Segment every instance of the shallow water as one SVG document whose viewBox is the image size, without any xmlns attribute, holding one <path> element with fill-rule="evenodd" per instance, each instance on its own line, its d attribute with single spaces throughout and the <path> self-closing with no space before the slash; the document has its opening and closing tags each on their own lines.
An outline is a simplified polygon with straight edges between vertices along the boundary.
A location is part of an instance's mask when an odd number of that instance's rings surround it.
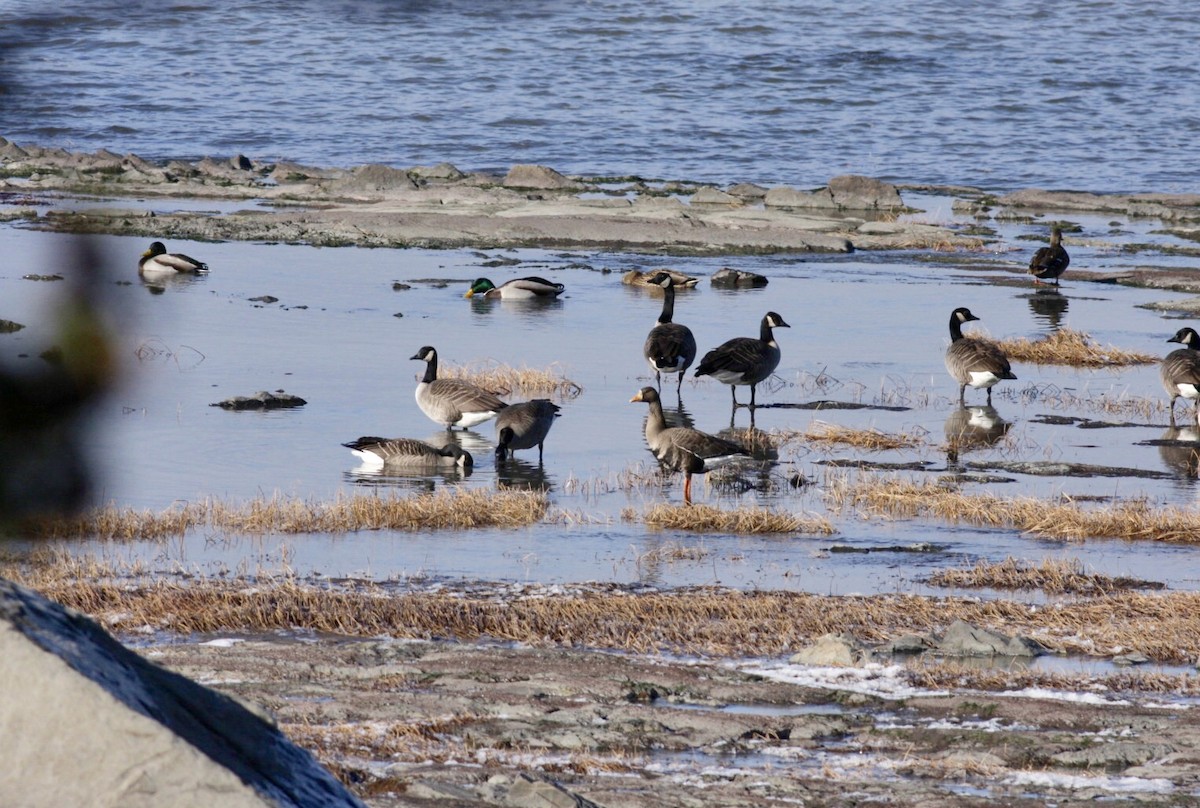
<svg viewBox="0 0 1200 808">
<path fill-rule="evenodd" d="M 1200 173 L 1193 146 L 1200 131 L 1200 99 L 1191 44 L 1200 39 L 1200 23 L 1189 3 L 1126 4 L 1071 0 L 1050 5 L 1027 0 L 962 9 L 954 0 L 905 1 L 854 10 L 828 0 L 803 4 L 609 1 L 584 3 L 387 0 L 198 2 L 181 5 L 105 0 L 46 3 L 12 0 L 0 7 L 0 36 L 11 88 L 0 107 L 0 134 L 20 142 L 168 158 L 235 154 L 327 165 L 455 163 L 462 170 L 504 170 L 514 163 L 538 162 L 572 173 L 817 186 L 839 173 L 861 173 L 903 182 L 969 184 L 1000 191 L 1031 186 L 1103 191 L 1195 191 Z"/>
<path fill-rule="evenodd" d="M 595 580 L 667 586 L 706 584 L 833 593 L 934 592 L 923 582 L 935 568 L 1006 558 L 1078 558 L 1091 570 L 1195 588 L 1200 580 L 1200 554 L 1191 548 L 1100 540 L 1070 546 L 999 530 L 833 513 L 834 537 L 702 535 L 653 530 L 621 519 L 622 510 L 682 499 L 679 476 L 659 485 L 642 435 L 645 406 L 628 400 L 650 378 L 640 348 L 662 305 L 651 291 L 621 285 L 619 276 L 631 267 L 670 266 L 705 277 L 729 261 L 578 252 L 373 250 L 242 243 L 170 243 L 210 263 L 212 274 L 158 288 L 139 282 L 133 268 L 145 242 L 109 236 L 98 240 L 119 271 L 110 291 L 119 309 L 125 375 L 121 388 L 95 412 L 93 452 L 103 463 L 99 500 L 151 510 L 214 496 L 239 501 L 276 494 L 319 500 L 354 491 L 429 490 L 450 484 L 547 488 L 559 519 L 525 529 L 415 534 L 380 531 L 337 536 L 232 537 L 200 531 L 167 543 L 74 545 L 118 559 L 138 558 L 158 569 L 245 570 L 291 568 L 303 574 L 423 582 L 483 579 L 554 583 Z M 745 489 L 697 479 L 697 501 L 825 514 L 828 486 L 850 472 L 828 465 L 837 459 L 924 464 L 925 471 L 902 472 L 922 480 L 947 471 L 944 430 L 957 417 L 956 388 L 942 366 L 949 310 L 965 304 L 982 318 L 971 326 L 996 337 L 1034 336 L 1060 325 L 1089 332 L 1097 342 L 1162 355 L 1179 322 L 1137 306 L 1170 294 L 1066 279 L 1049 316 L 1038 302 L 1047 294 L 1004 270 L 1021 268 L 1031 247 L 1016 238 L 1042 226 L 1011 223 L 985 269 L 976 255 L 899 253 L 739 258 L 736 265 L 771 277 L 766 289 L 728 292 L 701 285 L 678 296 L 675 318 L 693 328 L 702 352 L 733 336 L 753 335 L 764 312 L 776 309 L 793 327 L 776 331 L 784 360 L 760 391 L 755 423 L 762 430 L 804 430 L 817 421 L 925 436 L 921 449 L 873 453 L 792 442 L 773 464 L 741 474 Z M 1156 367 L 1087 371 L 1017 364 L 1018 381 L 995 388 L 994 415 L 1008 423 L 1007 433 L 960 454 L 962 464 L 1046 460 L 1136 468 L 1149 477 L 1049 477 L 992 470 L 1006 481 L 978 485 L 1002 495 L 1145 498 L 1152 502 L 1192 505 L 1198 494 L 1195 470 L 1165 447 L 1141 444 L 1167 434 L 1164 411 L 1107 415 L 1089 405 L 1100 395 L 1162 402 Z M 492 424 L 452 436 L 476 457 L 476 469 L 462 482 L 433 476 L 390 477 L 364 473 L 341 443 L 364 434 L 444 440 L 448 437 L 418 410 L 412 396 L 423 365 L 408 358 L 426 343 L 438 348 L 443 364 L 497 363 L 534 368 L 557 367 L 584 391 L 568 401 L 547 440 L 543 467 L 531 451 L 497 470 Z M 0 362 L 34 363 L 49 337 L 42 323 L 69 272 L 56 258 L 68 237 L 0 225 L 0 251 L 16 258 L 0 269 L 0 316 L 30 325 L 0 338 Z M 469 281 L 481 275 L 502 279 L 540 274 L 567 285 L 565 297 L 547 306 L 463 299 Z M 682 413 L 700 429 L 716 433 L 731 425 L 729 389 L 711 380 L 688 378 L 682 388 Z M 303 409 L 229 413 L 211 403 L 278 388 L 309 400 Z M 1160 258 L 1073 247 L 1073 267 L 1118 268 Z M 1046 422 L 1048 414 L 1134 423 L 1120 428 L 1088 429 Z M 870 405 L 861 409 L 797 409 L 818 400 Z M 1141 242 L 1150 223 L 1122 222 L 1128 240 Z M 67 275 L 63 283 L 23 280 L 26 273 Z M 663 385 L 668 413 L 678 410 L 673 381 Z M 897 550 L 923 541 L 935 545 L 932 553 Z M 1060 390 L 1076 395 L 1078 403 L 1059 406 Z M 750 424 L 744 408 L 732 419 L 740 430 Z M 984 393 L 968 391 L 968 404 L 982 406 Z M 946 203 L 937 198 L 919 201 L 933 210 Z M 498 257 L 520 264 L 486 267 Z"/>
</svg>

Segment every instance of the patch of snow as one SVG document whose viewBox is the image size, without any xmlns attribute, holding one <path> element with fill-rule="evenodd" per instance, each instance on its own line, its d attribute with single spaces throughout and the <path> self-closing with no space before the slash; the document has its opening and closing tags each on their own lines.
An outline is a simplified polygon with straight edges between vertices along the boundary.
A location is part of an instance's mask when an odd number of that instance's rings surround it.
<svg viewBox="0 0 1200 808">
<path fill-rule="evenodd" d="M 1127 705 L 1131 703 L 1127 700 L 1107 698 L 1101 694 L 1053 690 L 1046 688 L 1030 687 L 1019 690 L 998 692 L 993 695 L 999 696 L 1053 700 L 1092 705 Z"/>
<path fill-rule="evenodd" d="M 244 642 L 244 639 L 240 638 L 219 638 L 212 640 L 199 643 L 200 646 L 204 646 L 220 648 L 226 648 L 231 647 L 238 643 Z"/>
<path fill-rule="evenodd" d="M 906 680 L 906 669 L 901 665 L 887 665 L 872 663 L 857 667 L 825 667 L 798 665 L 782 662 L 757 662 L 736 667 L 740 671 L 770 679 L 814 688 L 839 690 L 860 693 L 893 700 L 922 696 L 936 696 L 949 695 L 948 691 L 927 690 L 913 687 Z"/>
<path fill-rule="evenodd" d="M 1090 789 L 1124 793 L 1170 793 L 1176 789 L 1171 781 L 1162 778 L 1112 777 L 1062 774 L 1050 772 L 1020 771 L 1006 777 L 1002 782 L 1013 785 L 1061 788 L 1073 790 Z"/>
</svg>

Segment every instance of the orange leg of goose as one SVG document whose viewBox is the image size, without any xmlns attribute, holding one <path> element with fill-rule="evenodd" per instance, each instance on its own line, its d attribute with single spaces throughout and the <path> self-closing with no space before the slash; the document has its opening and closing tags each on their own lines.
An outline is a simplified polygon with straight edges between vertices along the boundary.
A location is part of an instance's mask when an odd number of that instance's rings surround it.
<svg viewBox="0 0 1200 808">
<path fill-rule="evenodd" d="M 685 473 L 684 499 L 686 505 L 691 505 L 691 482 L 692 478 L 690 473 Z"/>
</svg>

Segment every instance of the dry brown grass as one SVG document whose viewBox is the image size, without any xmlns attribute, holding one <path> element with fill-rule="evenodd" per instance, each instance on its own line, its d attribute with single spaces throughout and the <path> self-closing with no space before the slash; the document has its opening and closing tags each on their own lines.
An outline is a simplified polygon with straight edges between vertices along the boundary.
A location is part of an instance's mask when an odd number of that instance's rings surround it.
<svg viewBox="0 0 1200 808">
<path fill-rule="evenodd" d="M 719 532 L 741 534 L 796 533 L 827 535 L 834 533 L 833 523 L 821 517 L 797 515 L 776 510 L 757 507 L 741 507 L 731 510 L 723 510 L 711 505 L 697 504 L 692 506 L 659 504 L 652 507 L 643 515 L 643 520 L 648 526 L 662 529 L 701 532 Z"/>
<path fill-rule="evenodd" d="M 165 539 L 199 527 L 239 533 L 338 533 L 379 529 L 410 530 L 526 526 L 545 517 L 549 502 L 544 492 L 443 489 L 434 493 L 403 497 L 352 494 L 325 503 L 278 496 L 235 504 L 214 500 L 186 504 L 159 512 L 111 507 L 101 508 L 77 518 L 39 521 L 30 528 L 42 538 Z"/>
<path fill-rule="evenodd" d="M 857 482 L 839 481 L 827 490 L 827 501 L 836 509 L 856 508 L 874 514 L 908 517 L 925 516 L 986 527 L 1013 528 L 1046 538 L 1068 541 L 1105 537 L 1190 544 L 1200 542 L 1200 512 L 1178 507 L 1152 508 L 1146 501 L 1129 501 L 1087 508 L 1072 501 L 1050 502 L 1033 498 L 1009 498 L 986 494 L 967 494 L 954 487 L 936 483 L 860 475 Z"/>
<path fill-rule="evenodd" d="M 484 360 L 470 365 L 458 366 L 439 366 L 439 375 L 444 378 L 461 379 L 503 396 L 519 393 L 526 396 L 547 396 L 561 400 L 574 399 L 582 393 L 582 387 L 564 376 L 560 367 L 555 364 L 543 370 L 525 367 L 517 368 L 506 366 L 492 360 Z"/>
<path fill-rule="evenodd" d="M 1155 363 L 1159 361 L 1159 356 L 1127 351 L 1111 346 L 1099 346 L 1092 343 L 1088 334 L 1070 329 L 1060 329 L 1047 336 L 1036 340 L 1021 338 L 999 341 L 999 346 L 1011 360 L 1040 364 L 1063 365 L 1078 367 L 1124 366 Z"/>
<path fill-rule="evenodd" d="M 1003 590 L 1023 590 L 1038 589 L 1050 594 L 1079 594 L 1090 595 L 1105 594 L 1133 588 L 1163 588 L 1160 584 L 1128 578 L 1086 572 L 1079 560 L 1045 559 L 1036 566 L 1010 557 L 999 563 L 980 562 L 968 569 L 944 569 L 935 571 L 928 579 L 929 583 L 936 586 L 964 588 L 987 588 Z"/>
<path fill-rule="evenodd" d="M 924 432 L 903 432 L 895 434 L 885 433 L 873 428 L 857 429 L 821 421 L 814 421 L 800 436 L 804 441 L 821 445 L 839 444 L 869 451 L 880 451 L 915 448 L 924 444 L 925 436 Z"/>
<path fill-rule="evenodd" d="M 1200 696 L 1200 677 L 1193 674 L 1171 674 L 1137 670 L 1098 676 L 1094 675 L 1032 670 L 1017 671 L 994 668 L 982 668 L 954 662 L 942 662 L 931 664 L 920 664 L 909 669 L 906 676 L 914 686 L 935 689 L 961 688 L 984 691 L 998 691 L 1031 688 L 1042 688 L 1067 692 L 1093 692 L 1097 690 L 1116 693 L 1167 693 L 1186 696 Z"/>
<path fill-rule="evenodd" d="M 1079 654 L 1108 654 L 1135 651 L 1162 662 L 1187 662 L 1200 657 L 1200 592 L 1118 593 L 1056 604 L 1054 609 L 1012 601 L 925 597 L 905 594 L 831 597 L 798 592 L 731 591 L 722 589 L 638 593 L 601 590 L 502 598 L 467 592 L 404 592 L 360 582 L 353 590 L 307 584 L 291 576 L 248 579 L 80 578 L 78 566 L 45 564 L 0 564 L 0 574 L 41 591 L 45 596 L 93 616 L 117 632 L 148 626 L 177 633 L 301 629 L 354 636 L 449 637 L 468 642 L 485 638 L 538 645 L 582 646 L 644 653 L 665 652 L 738 657 L 780 655 L 795 651 L 825 633 L 849 633 L 866 642 L 882 642 L 902 634 L 942 632 L 956 619 L 1011 634 L 1027 635 L 1058 651 Z"/>
</svg>

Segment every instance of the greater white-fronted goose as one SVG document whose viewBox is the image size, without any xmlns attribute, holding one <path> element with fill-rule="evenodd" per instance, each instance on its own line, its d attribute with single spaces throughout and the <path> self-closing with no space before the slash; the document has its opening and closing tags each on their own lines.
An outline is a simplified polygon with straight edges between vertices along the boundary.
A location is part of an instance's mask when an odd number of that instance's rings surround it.
<svg viewBox="0 0 1200 808">
<path fill-rule="evenodd" d="M 455 466 L 461 469 L 469 469 L 474 465 L 471 454 L 452 442 L 439 448 L 420 440 L 409 438 L 396 438 L 390 439 L 371 436 L 364 436 L 352 441 L 341 444 L 350 449 L 366 466 L 376 469 L 387 467 L 424 467 Z"/>
<path fill-rule="evenodd" d="M 456 426 L 467 429 L 494 417 L 506 407 L 506 403 L 490 392 L 463 380 L 437 378 L 438 354 L 432 346 L 423 346 L 411 359 L 427 362 L 426 371 L 415 392 L 416 401 L 420 409 L 433 421 L 444 426 L 449 430 Z"/>
<path fill-rule="evenodd" d="M 659 393 L 653 387 L 643 387 L 630 401 L 649 404 L 649 415 L 646 422 L 645 437 L 651 451 L 662 465 L 670 470 L 683 472 L 685 476 L 684 497 L 686 504 L 691 504 L 691 479 L 693 474 L 701 474 L 750 456 L 747 450 L 739 445 L 710 434 L 686 427 L 667 427 Z"/>
<path fill-rule="evenodd" d="M 771 375 L 779 363 L 781 356 L 780 349 L 773 336 L 773 327 L 790 327 L 778 313 L 768 312 L 761 321 L 759 338 L 735 338 L 727 341 L 705 355 L 693 376 L 708 375 L 730 386 L 734 408 L 738 406 L 736 399 L 736 385 L 751 385 L 751 398 L 749 406 L 754 409 L 757 384 Z"/>
<path fill-rule="evenodd" d="M 479 278 L 474 281 L 465 296 L 469 298 L 478 295 L 485 298 L 512 300 L 527 300 L 539 298 L 552 299 L 563 293 L 565 289 L 564 284 L 557 284 L 535 276 L 510 280 L 498 287 L 488 278 Z"/>
<path fill-rule="evenodd" d="M 1040 248 L 1034 253 L 1030 263 L 1028 273 L 1034 276 L 1035 284 L 1039 283 L 1044 280 L 1053 280 L 1055 285 L 1059 285 L 1057 279 L 1068 267 L 1070 260 L 1069 255 L 1061 243 L 1062 232 L 1060 228 L 1056 226 L 1052 228 L 1049 246 Z"/>
<path fill-rule="evenodd" d="M 140 273 L 161 274 L 188 273 L 196 274 L 208 272 L 208 265 L 189 256 L 179 253 L 168 253 L 164 244 L 159 241 L 154 241 L 140 258 L 138 264 Z"/>
<path fill-rule="evenodd" d="M 622 277 L 622 283 L 626 285 L 644 286 L 659 285 L 652 280 L 660 273 L 665 273 L 670 275 L 676 287 L 681 288 L 689 288 L 698 285 L 699 279 L 674 269 L 650 270 L 646 271 L 636 269 L 626 272 Z"/>
<path fill-rule="evenodd" d="M 1167 341 L 1180 344 L 1185 347 L 1170 352 L 1162 361 L 1160 367 L 1160 375 L 1164 388 L 1170 397 L 1169 406 L 1172 424 L 1174 420 L 1174 405 L 1177 398 L 1182 397 L 1196 402 L 1198 415 L 1200 415 L 1200 337 L 1194 329 L 1186 327 L 1181 329 Z"/>
<path fill-rule="evenodd" d="M 673 276 L 661 271 L 653 278 L 653 284 L 664 289 L 663 307 L 656 325 L 649 333 L 644 345 L 643 354 L 655 374 L 656 382 L 661 388 L 661 373 L 677 373 L 677 395 L 680 390 L 684 374 L 694 361 L 697 349 L 694 336 L 687 326 L 672 321 L 675 297 L 675 284 Z"/>
<path fill-rule="evenodd" d="M 945 355 L 945 365 L 949 373 L 960 384 L 960 403 L 964 403 L 965 387 L 987 388 L 987 404 L 991 404 L 992 387 L 1002 380 L 1014 380 L 1018 378 L 1012 373 L 1009 361 L 1001 349 L 993 343 L 982 339 L 964 337 L 961 328 L 963 323 L 980 319 L 963 306 L 952 311 L 949 322 L 951 341 Z"/>
<path fill-rule="evenodd" d="M 505 460 L 515 450 L 527 449 L 537 446 L 539 453 L 539 464 L 542 459 L 544 441 L 559 412 L 560 408 L 548 399 L 536 399 L 526 402 L 511 404 L 501 411 L 495 423 L 499 442 L 496 451 L 497 460 Z"/>
</svg>

